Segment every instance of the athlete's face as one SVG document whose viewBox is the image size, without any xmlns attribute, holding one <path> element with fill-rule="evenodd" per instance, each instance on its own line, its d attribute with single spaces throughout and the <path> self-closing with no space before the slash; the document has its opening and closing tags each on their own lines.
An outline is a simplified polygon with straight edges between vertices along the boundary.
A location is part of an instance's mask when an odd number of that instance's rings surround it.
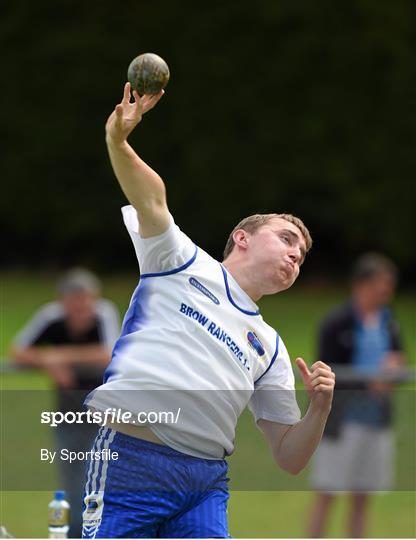
<svg viewBox="0 0 416 540">
<path fill-rule="evenodd" d="M 306 244 L 302 234 L 299 228 L 293 224 L 281 218 L 273 218 L 266 224 L 261 227 L 252 235 L 248 235 L 247 242 L 247 256 L 253 260 L 263 281 L 265 290 L 263 294 L 272 294 L 289 288 L 294 282 L 299 275 L 300 267 L 304 260 L 306 253 Z"/>
</svg>

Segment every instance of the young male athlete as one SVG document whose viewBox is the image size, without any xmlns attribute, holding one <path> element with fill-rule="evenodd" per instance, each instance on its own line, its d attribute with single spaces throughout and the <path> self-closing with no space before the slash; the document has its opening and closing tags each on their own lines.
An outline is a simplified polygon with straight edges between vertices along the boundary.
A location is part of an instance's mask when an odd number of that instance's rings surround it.
<svg viewBox="0 0 416 540">
<path fill-rule="evenodd" d="M 132 421 L 110 423 L 99 430 L 94 449 L 116 451 L 119 459 L 90 461 L 85 494 L 84 537 L 227 537 L 227 467 L 224 457 L 233 453 L 236 420 L 248 404 L 270 445 L 274 459 L 280 467 L 295 475 L 305 466 L 320 440 L 330 408 L 334 385 L 334 375 L 326 364 L 317 361 L 309 370 L 302 358 L 296 360 L 311 400 L 308 411 L 302 421 L 295 397 L 293 373 L 287 351 L 276 331 L 264 322 L 255 303 L 264 295 L 285 290 L 294 283 L 311 241 L 308 231 L 299 219 L 285 214 L 255 215 L 245 219 L 234 229 L 228 241 L 222 265 L 196 246 L 175 224 L 168 210 L 163 180 L 132 150 L 126 139 L 146 112 L 156 104 L 163 94 L 141 97 L 133 91 L 134 101 L 130 103 L 130 86 L 127 82 L 122 101 L 107 120 L 106 137 L 111 163 L 122 188 L 132 206 L 123 208 L 124 221 L 132 239 L 140 266 L 141 278 L 125 317 L 121 335 L 114 348 L 112 361 L 106 372 L 104 384 L 89 395 L 88 406 L 101 411 L 113 407 L 132 414 Z M 135 423 L 138 413 L 175 412 L 177 422 L 160 422 L 143 427 Z"/>
</svg>

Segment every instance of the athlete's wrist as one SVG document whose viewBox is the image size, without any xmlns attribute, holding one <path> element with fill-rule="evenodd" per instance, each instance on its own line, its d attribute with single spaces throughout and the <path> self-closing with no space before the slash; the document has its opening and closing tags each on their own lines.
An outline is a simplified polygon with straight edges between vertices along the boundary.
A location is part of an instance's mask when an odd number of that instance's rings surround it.
<svg viewBox="0 0 416 540">
<path fill-rule="evenodd" d="M 122 150 L 127 148 L 128 146 L 127 138 L 123 137 L 115 137 L 115 136 L 108 133 L 107 132 L 105 140 L 109 150 Z"/>
<path fill-rule="evenodd" d="M 310 401 L 309 410 L 311 414 L 315 414 L 323 417 L 326 419 L 331 411 L 332 401 L 332 397 L 325 397 L 317 395 L 313 397 Z"/>
</svg>

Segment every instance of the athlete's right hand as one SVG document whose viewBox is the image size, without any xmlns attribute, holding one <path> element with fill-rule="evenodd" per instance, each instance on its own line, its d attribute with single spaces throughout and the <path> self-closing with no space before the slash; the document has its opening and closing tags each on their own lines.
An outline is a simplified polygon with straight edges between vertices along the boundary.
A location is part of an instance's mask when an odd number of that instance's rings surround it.
<svg viewBox="0 0 416 540">
<path fill-rule="evenodd" d="M 335 375 L 330 366 L 321 361 L 317 361 L 309 368 L 306 363 L 302 358 L 297 358 L 296 363 L 301 375 L 307 393 L 314 407 L 323 410 L 330 410 L 335 386 Z"/>
<path fill-rule="evenodd" d="M 140 97 L 136 90 L 133 91 L 134 102 L 131 102 L 131 87 L 128 81 L 124 87 L 124 91 L 123 98 L 120 104 L 116 105 L 115 109 L 108 118 L 106 125 L 106 139 L 108 143 L 119 144 L 123 143 L 141 120 L 143 115 L 155 106 L 164 94 L 163 90 L 154 95 L 145 95 Z"/>
</svg>

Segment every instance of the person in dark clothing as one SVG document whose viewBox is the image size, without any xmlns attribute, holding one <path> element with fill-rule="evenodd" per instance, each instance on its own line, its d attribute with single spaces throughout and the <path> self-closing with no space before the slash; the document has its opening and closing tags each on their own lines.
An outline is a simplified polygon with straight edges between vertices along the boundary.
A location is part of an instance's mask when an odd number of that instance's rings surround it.
<svg viewBox="0 0 416 540">
<path fill-rule="evenodd" d="M 87 394 L 102 383 L 104 370 L 110 360 L 112 347 L 119 334 L 119 314 L 112 302 L 99 298 L 100 290 L 99 280 L 91 273 L 82 269 L 73 269 L 66 273 L 58 282 L 58 301 L 48 303 L 40 308 L 15 338 L 12 349 L 12 356 L 16 364 L 44 370 L 51 378 L 57 390 L 57 402 L 56 409 L 62 412 L 83 411 L 83 402 Z M 67 492 L 71 510 L 70 537 L 80 537 L 82 530 L 82 496 L 85 479 L 85 462 L 76 460 L 71 463 L 63 460 L 58 460 L 63 487 Z M 63 449 L 77 452 L 90 450 L 98 427 L 94 424 L 82 423 L 72 424 L 62 423 L 54 429 L 58 454 Z"/>
<path fill-rule="evenodd" d="M 311 537 L 322 537 L 334 497 L 339 491 L 351 493 L 351 511 L 349 517 L 347 536 L 360 537 L 364 535 L 369 492 L 387 490 L 391 487 L 393 472 L 393 440 L 391 426 L 391 399 L 392 381 L 404 363 L 404 359 L 398 325 L 391 311 L 387 306 L 394 293 L 397 279 L 397 269 L 391 260 L 381 254 L 369 253 L 360 257 L 354 267 L 352 275 L 352 295 L 350 301 L 330 313 L 323 321 L 319 335 L 319 359 L 331 365 L 337 376 L 337 384 L 332 407 L 322 441 L 317 451 L 312 472 L 312 486 L 319 492 L 312 512 L 309 532 Z"/>
</svg>

